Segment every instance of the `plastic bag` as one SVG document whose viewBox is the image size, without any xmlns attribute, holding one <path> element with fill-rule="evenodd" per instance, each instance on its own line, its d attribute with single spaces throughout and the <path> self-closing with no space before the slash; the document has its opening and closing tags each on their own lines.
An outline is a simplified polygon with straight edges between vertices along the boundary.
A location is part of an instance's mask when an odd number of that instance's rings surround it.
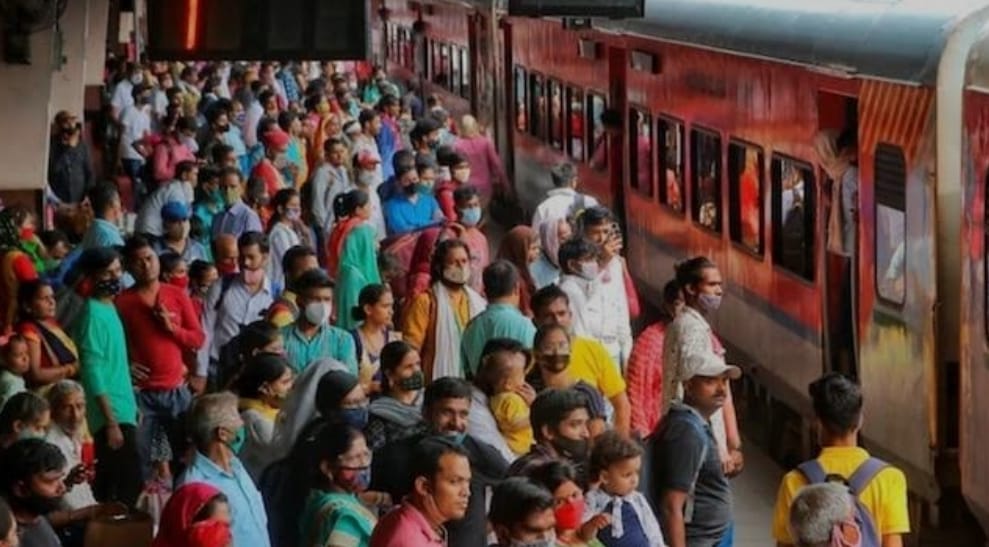
<svg viewBox="0 0 989 547">
<path fill-rule="evenodd" d="M 171 495 L 171 490 L 168 485 L 160 481 L 154 480 L 150 480 L 146 485 L 136 501 L 136 508 L 150 516 L 154 533 L 157 533 L 158 528 L 162 512 L 167 502 Z"/>
</svg>

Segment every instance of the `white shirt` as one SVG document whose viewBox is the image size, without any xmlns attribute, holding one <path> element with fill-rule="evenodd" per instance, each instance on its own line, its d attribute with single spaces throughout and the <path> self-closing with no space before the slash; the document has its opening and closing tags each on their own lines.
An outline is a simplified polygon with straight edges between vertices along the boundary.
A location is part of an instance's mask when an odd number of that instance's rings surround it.
<svg viewBox="0 0 989 547">
<path fill-rule="evenodd" d="M 380 153 L 376 141 L 372 138 L 362 133 L 356 135 L 353 141 L 352 156 L 356 156 L 364 152 L 371 154 L 376 157 L 380 158 Z M 382 166 L 379 162 L 374 170 L 374 177 L 370 182 L 371 191 L 376 191 L 378 187 L 384 182 Z"/>
<path fill-rule="evenodd" d="M 264 318 L 263 314 L 273 302 L 270 282 L 266 277 L 257 293 L 251 294 L 244 282 L 242 274 L 231 281 L 221 304 L 218 306 L 224 283 L 222 278 L 212 285 L 205 300 L 203 322 L 203 329 L 206 335 L 206 341 L 197 354 L 197 376 L 207 376 L 210 359 L 218 359 L 222 347 L 239 333 L 242 326 Z"/>
<path fill-rule="evenodd" d="M 495 419 L 489 407 L 489 399 L 478 387 L 471 386 L 472 398 L 468 418 L 467 433 L 476 440 L 486 443 L 497 450 L 508 463 L 514 462 L 517 457 L 509 447 L 504 437 L 500 432 Z"/>
<path fill-rule="evenodd" d="M 583 208 L 589 208 L 598 205 L 598 201 L 593 197 L 585 194 L 581 194 L 572 188 L 567 187 L 565 188 L 556 188 L 551 190 L 547 193 L 547 197 L 537 208 L 533 216 L 532 225 L 533 229 L 538 229 L 539 224 L 550 219 L 566 219 L 571 213 L 573 208 L 578 201 L 579 196 L 583 195 L 584 199 Z"/>
<path fill-rule="evenodd" d="M 615 362 L 623 364 L 628 361 L 633 343 L 627 295 L 625 291 L 622 259 L 615 257 L 594 281 L 587 281 L 578 276 L 565 274 L 560 277 L 560 288 L 568 294 L 574 330 L 578 335 L 594 338 L 604 345 Z"/>
<path fill-rule="evenodd" d="M 120 140 L 120 157 L 126 159 L 144 161 L 144 158 L 134 149 L 133 144 L 143 138 L 147 134 L 151 132 L 151 120 L 148 111 L 150 108 L 147 106 L 138 108 L 135 104 L 131 104 L 123 109 L 120 116 L 121 131 Z"/>
<path fill-rule="evenodd" d="M 70 470 L 82 463 L 82 442 L 70 436 L 58 425 L 53 422 L 47 433 L 45 440 L 59 448 L 66 460 L 65 470 Z M 67 490 L 63 498 L 63 502 L 68 509 L 75 510 L 97 504 L 89 483 L 84 482 L 74 486 Z"/>
<path fill-rule="evenodd" d="M 162 207 L 170 201 L 180 201 L 189 205 L 192 201 L 188 199 L 187 188 L 188 183 L 174 180 L 156 189 L 145 201 L 138 213 L 135 225 L 135 232 L 148 234 L 161 237 L 164 232 L 161 211 Z"/>
<path fill-rule="evenodd" d="M 125 108 L 134 104 L 134 100 L 132 95 L 133 85 L 129 80 L 125 78 L 118 83 L 115 87 L 111 99 L 111 106 L 113 110 L 119 114 L 122 113 Z"/>
<path fill-rule="evenodd" d="M 287 250 L 294 246 L 301 244 L 301 240 L 295 231 L 281 222 L 277 222 L 272 228 L 268 235 L 270 250 L 267 266 L 268 278 L 273 286 L 284 289 L 285 283 L 285 278 L 282 266 L 282 259 Z"/>
<path fill-rule="evenodd" d="M 248 149 L 254 148 L 258 143 L 257 132 L 259 123 L 264 115 L 264 109 L 256 99 L 247 107 L 244 124 L 242 131 L 243 135 L 243 139 Z"/>
<path fill-rule="evenodd" d="M 314 220 L 323 233 L 327 233 L 331 231 L 334 219 L 333 202 L 337 196 L 350 190 L 351 186 L 347 172 L 343 166 L 336 167 L 324 162 L 313 175 L 310 184 L 312 184 L 312 201 L 310 205 Z"/>
</svg>

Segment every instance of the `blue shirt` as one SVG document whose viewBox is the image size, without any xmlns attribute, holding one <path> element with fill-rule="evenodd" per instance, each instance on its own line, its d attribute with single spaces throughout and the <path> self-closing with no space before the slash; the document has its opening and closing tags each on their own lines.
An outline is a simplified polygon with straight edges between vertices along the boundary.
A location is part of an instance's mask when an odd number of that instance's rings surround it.
<svg viewBox="0 0 989 547">
<path fill-rule="evenodd" d="M 358 365 L 354 340 L 351 334 L 344 330 L 330 325 L 324 325 L 318 328 L 312 338 L 308 339 L 299 331 L 296 324 L 286 326 L 282 330 L 286 356 L 293 370 L 298 374 L 307 368 L 309 364 L 318 359 L 329 357 L 346 365 L 351 374 L 358 376 Z"/>
<path fill-rule="evenodd" d="M 181 254 L 182 259 L 189 265 L 196 260 L 210 261 L 208 252 L 203 244 L 189 237 L 186 241 L 186 245 L 184 250 Z M 155 241 L 153 245 L 156 254 L 161 255 L 167 252 L 175 252 L 172 248 L 167 245 L 166 241 L 162 238 Z"/>
<path fill-rule="evenodd" d="M 123 246 L 124 242 L 118 227 L 105 219 L 95 218 L 81 241 L 80 246 L 83 250 L 94 248 L 103 247 Z"/>
<path fill-rule="evenodd" d="M 233 458 L 231 464 L 231 472 L 225 471 L 201 453 L 197 452 L 194 461 L 179 480 L 179 485 L 196 482 L 206 483 L 216 488 L 226 496 L 230 510 L 233 545 L 242 545 L 256 547 L 271 547 L 267 526 L 267 517 L 261 494 L 239 459 Z"/>
<path fill-rule="evenodd" d="M 214 238 L 222 234 L 231 234 L 238 238 L 242 233 L 253 231 L 264 232 L 258 214 L 241 201 L 230 207 L 225 211 L 214 217 L 213 221 L 212 232 Z"/>
<path fill-rule="evenodd" d="M 384 203 L 384 214 L 388 235 L 399 235 L 415 231 L 436 224 L 441 215 L 438 203 L 433 196 L 419 194 L 417 199 L 413 201 L 403 195 L 396 195 Z"/>
<path fill-rule="evenodd" d="M 472 376 L 477 373 L 484 347 L 487 342 L 495 338 L 509 338 L 517 341 L 527 348 L 532 347 L 536 330 L 531 320 L 523 315 L 515 305 L 496 303 L 489 304 L 486 310 L 479 314 L 469 322 L 463 333 L 461 341 L 462 359 L 467 375 Z"/>
</svg>

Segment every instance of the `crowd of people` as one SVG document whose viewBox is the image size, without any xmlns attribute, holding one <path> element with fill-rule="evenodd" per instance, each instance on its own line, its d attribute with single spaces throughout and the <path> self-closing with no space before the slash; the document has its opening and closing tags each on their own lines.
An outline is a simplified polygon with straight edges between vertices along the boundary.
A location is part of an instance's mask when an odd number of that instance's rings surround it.
<svg viewBox="0 0 989 547">
<path fill-rule="evenodd" d="M 664 291 L 659 320 L 634 337 L 633 324 L 644 313 L 622 253 L 623 237 L 613 213 L 579 191 L 577 170 L 566 162 L 551 168 L 553 189 L 535 211 L 532 224 L 513 226 L 495 248 L 486 208 L 494 192 L 511 192 L 510 182 L 482 125 L 468 114 L 454 124 L 439 99 L 393 83 L 379 67 L 325 63 L 124 64 L 108 73 L 108 98 L 117 146 L 111 148 L 124 174 L 119 184 L 96 182 L 77 119 L 64 112 L 55 116 L 48 198 L 60 211 L 82 207 L 94 216 L 79 233 L 41 232 L 35 214 L 14 206 L 0 211 L 4 290 L 0 428 L 0 545 L 80 545 L 87 522 L 149 506 L 148 498 L 168 499 L 157 517 L 156 547 L 336 546 L 732 546 L 733 504 L 729 479 L 744 470 L 742 446 L 729 382 L 741 376 L 709 324 L 725 290 L 718 266 L 702 256 L 682 262 Z M 878 545 L 869 534 L 891 547 L 908 529 L 905 476 L 855 447 L 861 421 L 862 393 L 845 377 L 827 376 L 810 387 L 825 447 L 817 467 L 794 471 L 783 480 L 773 531 L 781 545 Z M 849 477 L 855 498 L 822 477 L 837 473 Z"/>
</svg>

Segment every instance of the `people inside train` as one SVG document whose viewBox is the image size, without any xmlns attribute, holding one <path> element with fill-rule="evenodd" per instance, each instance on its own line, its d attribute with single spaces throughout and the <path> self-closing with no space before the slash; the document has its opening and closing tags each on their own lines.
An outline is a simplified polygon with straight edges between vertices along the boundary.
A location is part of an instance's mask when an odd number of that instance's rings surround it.
<svg viewBox="0 0 989 547">
<path fill-rule="evenodd" d="M 545 488 L 524 477 L 511 477 L 497 485 L 492 494 L 489 518 L 494 533 L 498 541 L 495 545 L 499 547 L 511 547 L 517 545 L 552 545 L 556 544 L 555 527 L 555 503 L 553 495 Z"/>
<path fill-rule="evenodd" d="M 485 268 L 483 274 L 485 292 L 488 302 L 487 308 L 469 321 L 461 336 L 462 360 L 466 377 L 471 377 L 478 372 L 482 353 L 487 342 L 493 339 L 507 338 L 518 341 L 526 350 L 531 348 L 536 329 L 529 318 L 521 313 L 520 307 L 523 279 L 518 269 L 512 263 L 505 260 L 497 260 Z"/>
<path fill-rule="evenodd" d="M 488 240 L 480 226 L 483 213 L 480 196 L 478 189 L 471 185 L 463 185 L 454 192 L 454 198 L 457 214 L 457 222 L 464 228 L 459 237 L 469 246 L 471 257 L 471 275 L 470 286 L 477 291 L 483 291 L 483 279 L 482 272 L 490 262 L 490 248 Z M 528 299 L 523 297 L 520 305 L 528 306 Z"/>
<path fill-rule="evenodd" d="M 855 519 L 856 511 L 855 502 L 844 485 L 834 482 L 826 482 L 806 486 L 800 489 L 790 505 L 787 524 L 796 547 L 848 547 L 862 544 L 862 531 Z"/>
<path fill-rule="evenodd" d="M 547 197 L 539 204 L 534 212 L 531 224 L 535 230 L 541 223 L 555 219 L 574 219 L 580 211 L 598 205 L 598 201 L 593 197 L 577 191 L 578 181 L 578 175 L 576 167 L 572 163 L 564 162 L 554 166 L 550 172 L 551 177 L 554 188 L 547 193 Z"/>
<path fill-rule="evenodd" d="M 626 373 L 629 400 L 632 408 L 631 423 L 632 430 L 644 438 L 654 430 L 661 416 L 664 383 L 663 378 L 664 369 L 663 362 L 665 336 L 669 326 L 683 309 L 684 301 L 681 289 L 675 280 L 671 280 L 664 286 L 658 321 L 644 329 L 635 340 Z"/>
<path fill-rule="evenodd" d="M 513 264 L 519 272 L 520 278 L 520 301 L 519 308 L 525 316 L 531 318 L 532 314 L 530 303 L 531 297 L 536 292 L 536 286 L 530 271 L 531 267 L 539 256 L 541 252 L 539 234 L 527 225 L 520 225 L 514 227 L 506 233 L 498 250 L 498 259 L 507 261 Z"/>
<path fill-rule="evenodd" d="M 864 507 L 863 521 L 869 522 L 861 531 L 865 537 L 862 544 L 877 545 L 903 545 L 903 535 L 910 533 L 906 477 L 902 471 L 876 458 L 859 446 L 859 435 L 863 422 L 863 396 L 860 387 L 853 381 L 838 373 L 829 373 L 810 384 L 808 390 L 818 425 L 818 442 L 823 447 L 817 458 L 804 463 L 785 475 L 779 487 L 773 519 L 773 535 L 779 545 L 796 545 L 801 538 L 794 535 L 788 523 L 791 509 L 800 489 L 806 485 L 828 482 L 834 476 L 842 477 L 850 492 Z"/>
<path fill-rule="evenodd" d="M 499 348 L 486 354 L 482 360 L 476 373 L 474 383 L 488 398 L 490 410 L 494 418 L 500 433 L 516 457 L 526 454 L 533 443 L 529 406 L 535 396 L 535 391 L 526 383 L 525 374 L 528 362 L 528 357 L 525 347 L 517 341 L 509 338 L 492 338 L 487 345 L 498 344 Z"/>
</svg>

